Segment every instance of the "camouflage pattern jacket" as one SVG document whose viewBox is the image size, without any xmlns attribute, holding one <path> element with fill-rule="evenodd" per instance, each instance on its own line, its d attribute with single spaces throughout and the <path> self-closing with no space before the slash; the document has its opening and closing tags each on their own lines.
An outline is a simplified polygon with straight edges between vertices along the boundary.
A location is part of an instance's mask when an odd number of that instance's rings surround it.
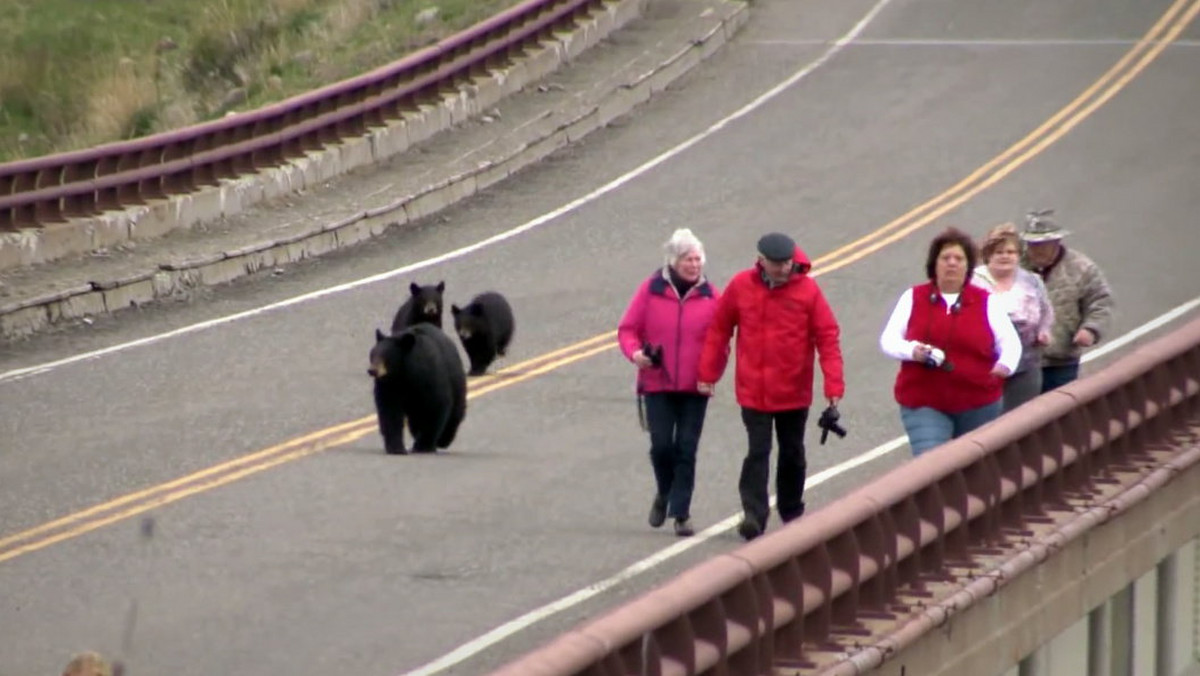
<svg viewBox="0 0 1200 676">
<path fill-rule="evenodd" d="M 1039 269 L 1030 265 L 1028 260 L 1022 259 L 1023 266 L 1041 275 L 1055 313 L 1050 344 L 1043 350 L 1043 364 L 1049 366 L 1078 362 L 1083 349 L 1075 345 L 1073 339 L 1079 329 L 1086 328 L 1094 334 L 1097 343 L 1105 337 L 1113 319 L 1114 301 L 1110 288 L 1099 267 L 1085 255 L 1063 246 L 1057 259 L 1045 268 Z"/>
</svg>

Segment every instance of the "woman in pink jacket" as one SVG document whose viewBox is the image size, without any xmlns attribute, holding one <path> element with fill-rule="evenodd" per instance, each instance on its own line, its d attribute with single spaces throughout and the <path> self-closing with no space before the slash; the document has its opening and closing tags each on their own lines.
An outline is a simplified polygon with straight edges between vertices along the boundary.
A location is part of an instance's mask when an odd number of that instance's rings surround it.
<svg viewBox="0 0 1200 676">
<path fill-rule="evenodd" d="M 651 437 L 650 457 L 657 487 L 649 516 L 649 524 L 656 529 L 669 517 L 673 518 L 675 534 L 685 537 L 694 533 L 690 520 L 690 507 L 694 485 L 696 457 L 709 397 L 697 391 L 697 368 L 707 329 L 716 307 L 719 291 L 702 275 L 705 259 L 703 245 L 689 229 L 678 229 L 665 244 L 666 265 L 642 283 L 633 296 L 619 324 L 618 339 L 622 353 L 638 367 L 637 395 L 644 400 L 645 422 Z"/>
</svg>

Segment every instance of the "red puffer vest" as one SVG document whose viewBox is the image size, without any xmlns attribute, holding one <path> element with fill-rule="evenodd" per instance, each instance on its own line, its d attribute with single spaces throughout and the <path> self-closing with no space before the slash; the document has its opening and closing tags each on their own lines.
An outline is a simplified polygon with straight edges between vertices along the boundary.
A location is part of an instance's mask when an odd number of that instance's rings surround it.
<svg viewBox="0 0 1200 676">
<path fill-rule="evenodd" d="M 996 358 L 995 337 L 987 318 L 987 291 L 972 285 L 965 286 L 956 303 L 947 313 L 946 302 L 931 282 L 913 287 L 913 306 L 904 338 L 928 344 L 945 351 L 947 367 L 932 367 L 913 361 L 903 361 L 893 390 L 897 402 L 902 406 L 912 408 L 929 407 L 947 414 L 959 413 L 990 404 L 999 400 L 1003 393 L 1003 379 L 991 374 Z"/>
</svg>

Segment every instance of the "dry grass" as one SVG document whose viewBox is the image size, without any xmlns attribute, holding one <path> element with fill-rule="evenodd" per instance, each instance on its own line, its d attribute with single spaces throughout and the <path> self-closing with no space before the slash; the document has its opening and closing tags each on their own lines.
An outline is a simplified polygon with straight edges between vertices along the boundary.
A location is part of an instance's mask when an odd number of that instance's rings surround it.
<svg viewBox="0 0 1200 676">
<path fill-rule="evenodd" d="M 129 122 L 135 119 L 139 111 L 153 107 L 155 103 L 155 85 L 152 73 L 145 73 L 145 66 L 123 57 L 107 74 L 96 73 L 95 84 L 86 100 L 87 108 L 85 114 L 69 135 L 69 144 L 73 146 L 89 146 L 132 135 Z"/>
</svg>

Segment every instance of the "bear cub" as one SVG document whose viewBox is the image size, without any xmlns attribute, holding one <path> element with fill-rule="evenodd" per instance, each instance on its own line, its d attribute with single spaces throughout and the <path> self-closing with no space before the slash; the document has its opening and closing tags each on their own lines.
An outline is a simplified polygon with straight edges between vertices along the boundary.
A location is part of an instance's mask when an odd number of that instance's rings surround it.
<svg viewBox="0 0 1200 676">
<path fill-rule="evenodd" d="M 413 440 L 413 453 L 430 453 L 452 444 L 466 411 L 466 378 L 457 347 L 442 330 L 428 323 L 420 323 L 389 337 L 376 328 L 376 342 L 369 354 L 370 364 L 368 373 L 374 380 L 374 395 L 380 431 L 388 454 L 405 454 L 404 428 L 406 423 Z"/>
<path fill-rule="evenodd" d="M 398 334 L 409 327 L 425 321 L 442 329 L 444 281 L 440 281 L 435 285 L 420 285 L 414 282 L 410 284 L 410 297 L 400 306 L 393 320 L 391 331 L 393 335 Z"/>
<path fill-rule="evenodd" d="M 451 308 L 455 329 L 468 356 L 470 363 L 469 375 L 483 375 L 497 356 L 504 356 L 514 331 L 514 317 L 510 306 L 504 296 L 497 292 L 486 292 L 478 295 L 467 305 L 462 308 L 452 304 Z"/>
</svg>

